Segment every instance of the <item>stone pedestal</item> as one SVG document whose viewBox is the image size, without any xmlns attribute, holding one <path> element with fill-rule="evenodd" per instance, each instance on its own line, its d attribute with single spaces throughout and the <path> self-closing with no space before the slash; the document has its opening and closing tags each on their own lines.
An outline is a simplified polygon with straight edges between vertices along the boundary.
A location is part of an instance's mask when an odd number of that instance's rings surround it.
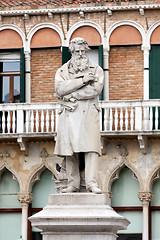
<svg viewBox="0 0 160 240">
<path fill-rule="evenodd" d="M 104 194 L 80 193 L 71 193 L 69 194 L 58 194 L 50 195 L 49 198 L 48 204 L 43 210 L 29 218 L 33 226 L 38 228 L 42 230 L 43 240 L 108 240 L 113 240 L 117 239 L 117 231 L 122 229 L 126 229 L 130 221 L 116 213 L 110 206 L 110 201 L 108 197 Z"/>
</svg>

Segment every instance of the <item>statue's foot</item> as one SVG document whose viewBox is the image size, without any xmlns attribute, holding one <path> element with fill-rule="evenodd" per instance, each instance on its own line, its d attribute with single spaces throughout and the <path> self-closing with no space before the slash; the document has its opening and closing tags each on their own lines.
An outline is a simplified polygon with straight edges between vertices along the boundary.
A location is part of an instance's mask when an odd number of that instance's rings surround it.
<svg viewBox="0 0 160 240">
<path fill-rule="evenodd" d="M 101 194 L 102 192 L 102 190 L 97 187 L 93 186 L 93 187 L 88 188 L 88 191 L 96 194 Z"/>
<path fill-rule="evenodd" d="M 80 190 L 72 186 L 68 186 L 67 188 L 62 190 L 62 193 L 67 193 L 78 192 Z"/>
</svg>

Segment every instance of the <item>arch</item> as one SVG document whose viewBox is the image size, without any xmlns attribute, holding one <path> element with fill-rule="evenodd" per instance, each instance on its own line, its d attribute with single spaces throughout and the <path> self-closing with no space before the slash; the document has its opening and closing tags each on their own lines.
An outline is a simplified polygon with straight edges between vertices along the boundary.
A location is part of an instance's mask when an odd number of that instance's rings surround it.
<svg viewBox="0 0 160 240">
<path fill-rule="evenodd" d="M 20 48 L 25 47 L 26 42 L 25 41 L 25 36 L 22 30 L 16 26 L 11 24 L 6 24 L 1 27 L 0 28 L 0 40 L 1 48 Z"/>
<path fill-rule="evenodd" d="M 64 40 L 64 36 L 62 30 L 56 25 L 52 23 L 42 23 L 40 24 L 39 24 L 32 28 L 30 32 L 29 32 L 27 36 L 28 42 L 28 51 L 29 51 L 31 44 L 32 37 L 35 35 L 36 37 L 36 35 L 39 36 L 36 34 L 40 34 L 40 36 L 42 32 L 43 35 L 44 30 L 45 31 L 44 29 L 47 29 L 47 31 L 51 31 L 49 29 L 55 30 L 54 31 L 56 34 L 56 38 L 58 33 L 58 37 L 59 36 L 61 40 L 61 44 L 63 45 Z M 49 39 L 46 39 L 48 42 L 49 44 Z M 41 29 L 43 31 L 41 32 L 40 31 Z"/>
<path fill-rule="evenodd" d="M 94 44 L 90 44 L 91 42 L 89 38 L 89 35 L 86 35 L 87 31 L 88 30 L 92 30 L 94 34 L 95 37 L 96 32 L 98 37 L 99 35 L 99 41 L 98 43 L 101 41 L 101 43 L 100 44 L 95 44 L 95 45 L 99 45 L 104 44 L 104 35 L 102 30 L 100 26 L 97 24 L 91 21 L 83 21 L 79 22 L 73 25 L 68 32 L 66 37 L 67 39 L 66 44 L 68 48 L 70 40 L 74 35 L 76 38 L 78 33 L 78 36 L 83 36 L 81 37 L 85 38 L 85 35 L 87 39 L 84 39 L 89 41 L 88 45 L 89 44 L 90 45 L 94 45 Z M 82 34 L 82 28 L 86 30 L 84 31 L 83 35 L 79 35 L 80 34 Z M 77 30 L 77 33 L 76 32 Z"/>
<path fill-rule="evenodd" d="M 59 46 L 57 47 L 61 46 L 61 40 L 59 34 L 54 30 L 50 28 L 45 28 L 37 30 L 35 34 L 32 36 L 31 43 L 30 47 L 32 48 L 37 47 L 48 47 Z"/>
<path fill-rule="evenodd" d="M 17 181 L 19 183 L 20 191 L 21 193 L 22 189 L 22 182 L 19 176 L 15 170 L 8 166 L 8 165 L 5 161 L 0 167 L 0 178 L 2 174 L 7 168 L 8 171 L 12 173 L 13 179 Z"/>
<path fill-rule="evenodd" d="M 158 21 L 152 25 L 148 30 L 147 35 L 147 43 L 149 47 L 150 45 L 151 44 L 155 44 L 159 42 L 160 44 L 160 38 L 158 33 L 160 32 L 160 21 Z"/>
<path fill-rule="evenodd" d="M 140 33 L 135 27 L 127 25 L 123 25 L 116 28 L 112 33 L 110 37 L 109 44 L 111 45 L 109 46 L 114 45 L 129 45 L 127 44 L 133 45 L 138 44 L 142 44 L 142 38 Z"/>
<path fill-rule="evenodd" d="M 133 173 L 137 179 L 139 183 L 140 189 L 139 191 L 141 192 L 143 188 L 143 183 L 142 179 L 139 175 L 136 169 L 132 166 L 129 165 L 131 164 L 126 163 L 122 162 L 124 163 L 121 163 L 121 165 L 117 166 L 116 169 L 113 170 L 109 177 L 108 184 L 107 183 L 108 192 L 112 191 L 111 190 L 111 186 L 113 182 L 119 178 L 119 174 L 121 170 L 125 167 L 129 168 Z"/>
<path fill-rule="evenodd" d="M 133 21 L 127 20 L 123 20 L 125 21 L 119 21 L 113 24 L 108 30 L 106 34 L 106 46 L 109 51 L 110 46 L 109 48 L 109 44 L 111 35 L 116 28 L 123 26 L 129 26 L 133 27 L 137 29 L 141 35 L 142 39 L 142 45 L 145 45 L 146 41 L 146 35 L 144 30 L 142 26 L 139 24 Z"/>
<path fill-rule="evenodd" d="M 26 189 L 27 192 L 32 192 L 32 187 L 35 182 L 40 180 L 40 176 L 42 172 L 46 169 L 50 170 L 52 172 L 54 180 L 55 179 L 57 179 L 58 175 L 58 171 L 57 173 L 56 169 L 52 169 L 47 163 L 43 163 L 39 165 L 30 176 L 28 180 L 27 186 Z"/>
<path fill-rule="evenodd" d="M 151 193 L 152 191 L 152 186 L 155 181 L 159 179 L 160 179 L 160 166 L 157 166 L 154 170 L 150 178 L 149 179 L 149 189 L 148 189 Z"/>
</svg>

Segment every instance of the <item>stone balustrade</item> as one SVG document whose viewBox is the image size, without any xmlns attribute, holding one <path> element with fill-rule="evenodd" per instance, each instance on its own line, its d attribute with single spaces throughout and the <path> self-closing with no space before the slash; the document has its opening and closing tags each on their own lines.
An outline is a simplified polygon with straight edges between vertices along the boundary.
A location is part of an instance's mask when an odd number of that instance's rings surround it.
<svg viewBox="0 0 160 240">
<path fill-rule="evenodd" d="M 131 134 L 138 134 L 142 132 L 150 134 L 158 134 L 160 129 L 160 100 L 136 100 L 120 101 L 99 101 L 100 111 L 100 130 L 102 136 L 106 135 Z M 54 102 L 52 103 L 33 103 L 29 104 L 25 103 L 7 104 L 0 104 L 0 135 L 3 139 L 3 137 L 18 135 L 26 136 L 30 134 L 35 135 L 42 134 L 47 134 L 56 133 L 59 114 L 58 113 L 60 107 L 58 103 Z"/>
</svg>

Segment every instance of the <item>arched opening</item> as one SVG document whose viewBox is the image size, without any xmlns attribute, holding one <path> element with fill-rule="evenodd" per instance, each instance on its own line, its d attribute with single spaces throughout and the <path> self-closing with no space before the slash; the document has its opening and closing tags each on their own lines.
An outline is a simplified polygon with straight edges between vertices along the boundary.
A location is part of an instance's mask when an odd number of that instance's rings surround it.
<svg viewBox="0 0 160 240">
<path fill-rule="evenodd" d="M 41 173 L 40 178 L 41 179 L 33 184 L 32 190 L 33 198 L 31 206 L 29 208 L 30 216 L 41 210 L 48 203 L 48 198 L 49 194 L 54 194 L 55 192 L 55 183 L 53 178 L 53 174 L 47 169 L 46 169 Z M 40 234 L 40 230 L 37 230 L 39 229 L 32 227 L 32 229 L 29 221 L 29 232 L 28 234 L 32 240 L 37 239 L 35 240 L 40 240 L 42 239 L 42 235 Z"/>
<path fill-rule="evenodd" d="M 25 88 L 24 67 L 24 57 L 23 42 L 21 36 L 15 30 L 9 29 L 5 29 L 0 31 L 0 50 L 1 48 L 0 55 L 0 103 L 15 103 L 24 102 L 25 100 Z"/>
<path fill-rule="evenodd" d="M 61 39 L 58 33 L 54 29 L 47 27 L 45 28 L 39 29 L 33 36 L 31 40 L 31 95 L 31 101 L 34 102 L 52 102 L 56 100 L 54 95 L 55 91 L 54 86 L 54 77 L 57 70 L 61 65 L 62 60 L 62 56 L 60 48 L 62 44 Z"/>
<path fill-rule="evenodd" d="M 112 197 L 111 204 L 114 209 L 121 215 L 122 215 L 128 219 L 131 223 L 128 227 L 127 230 L 122 230 L 118 232 L 119 238 L 120 240 L 125 239 L 131 237 L 135 238 L 136 240 L 141 239 L 142 235 L 142 205 L 138 198 L 139 184 L 137 179 L 133 173 L 129 168 L 125 167 L 120 171 L 119 176 L 117 180 L 113 182 L 111 187 Z"/>
<path fill-rule="evenodd" d="M 1 239 L 4 239 L 8 240 L 13 239 L 18 239 L 21 234 L 21 205 L 17 199 L 18 192 L 20 191 L 18 182 L 13 179 L 13 177 L 12 173 L 7 170 L 4 170 L 2 174 L 0 180 L 0 230 L 0 235 Z"/>
<path fill-rule="evenodd" d="M 160 233 L 159 223 L 160 221 L 160 179 L 158 179 L 153 183 L 152 187 L 153 197 L 153 201 L 152 199 L 150 210 L 151 208 L 151 238 L 152 240 L 156 240 L 159 239 Z"/>
<path fill-rule="evenodd" d="M 115 29 L 111 34 L 109 41 L 110 48 L 109 63 L 109 84 L 110 88 L 109 95 L 110 100 L 126 100 L 143 99 L 143 65 L 144 67 L 143 58 L 143 53 L 141 49 L 142 39 L 140 32 L 134 27 L 129 25 L 123 25 L 125 26 L 120 26 Z M 138 67 L 138 72 L 137 70 Z"/>
</svg>

